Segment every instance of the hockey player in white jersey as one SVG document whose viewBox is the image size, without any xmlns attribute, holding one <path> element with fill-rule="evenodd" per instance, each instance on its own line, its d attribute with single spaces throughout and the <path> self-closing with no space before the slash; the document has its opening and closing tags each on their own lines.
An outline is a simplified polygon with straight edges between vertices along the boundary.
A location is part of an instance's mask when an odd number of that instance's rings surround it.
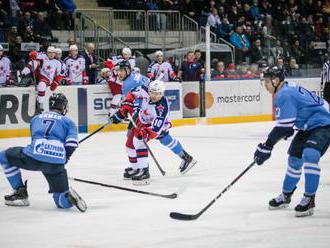
<svg viewBox="0 0 330 248">
<path fill-rule="evenodd" d="M 148 150 L 143 140 L 147 142 L 152 139 L 156 138 L 165 130 L 170 129 L 169 110 L 169 105 L 167 100 L 164 95 L 165 87 L 163 81 L 154 81 L 150 83 L 149 88 L 145 86 L 140 86 L 132 90 L 127 94 L 126 98 L 121 107 L 110 119 L 115 124 L 120 123 L 127 115 L 127 113 L 133 114 L 134 108 L 134 103 L 137 99 L 141 99 L 140 110 L 135 121 L 138 128 L 133 127 L 128 136 L 126 143 L 126 148 L 129 161 L 129 167 L 125 169 L 124 178 L 133 180 L 133 184 L 139 185 L 142 184 L 149 184 L 149 177 L 150 179 L 148 160 Z"/>
<path fill-rule="evenodd" d="M 171 64 L 165 61 L 164 60 L 164 56 L 162 51 L 156 51 L 155 56 L 156 54 L 156 62 L 151 64 L 150 66 L 150 70 L 147 75 L 149 78 L 153 80 L 157 78 L 165 82 L 178 80 L 177 79 L 177 77 L 173 69 Z"/>
<path fill-rule="evenodd" d="M 109 84 L 111 91 L 114 96 L 111 103 L 110 116 L 114 114 L 119 107 L 121 102 L 122 96 L 126 97 L 130 90 L 134 89 L 135 87 L 143 85 L 148 87 L 150 80 L 140 74 L 134 73 L 136 72 L 131 73 L 130 65 L 126 62 L 122 62 L 119 66 L 118 79 L 117 81 L 110 82 Z M 157 138 L 161 144 L 167 147 L 181 159 L 181 163 L 179 169 L 182 174 L 186 173 L 189 170 L 194 166 L 197 162 L 191 155 L 186 152 L 181 144 L 178 140 L 171 136 L 168 130 L 164 130 Z M 139 109 L 139 101 L 135 101 L 135 108 Z"/>
<path fill-rule="evenodd" d="M 115 66 L 116 65 L 117 65 L 123 61 L 128 61 L 130 64 L 132 69 L 135 68 L 135 57 L 132 56 L 132 52 L 130 48 L 126 47 L 122 49 L 122 55 L 120 56 L 114 56 L 111 58 Z"/>
<path fill-rule="evenodd" d="M 30 61 L 27 65 L 22 71 L 22 75 L 26 76 L 31 73 L 33 74 L 36 79 L 38 95 L 37 98 L 37 104 L 36 108 L 39 113 L 44 112 L 45 95 L 47 87 L 49 86 L 51 91 L 54 91 L 57 87 L 62 78 L 61 73 L 61 63 L 55 58 L 56 54 L 55 47 L 49 46 L 47 49 L 47 54 L 42 53 L 38 53 L 33 50 L 29 55 Z"/>
<path fill-rule="evenodd" d="M 65 76 L 66 68 L 64 61 L 62 59 L 62 49 L 58 48 L 56 48 L 55 51 L 56 51 L 56 55 L 55 57 L 59 62 L 60 60 L 61 66 L 61 75 L 64 79 Z"/>
<path fill-rule="evenodd" d="M 111 77 L 111 72 L 109 68 L 104 68 L 100 71 L 100 75 L 96 80 L 95 84 L 109 84 L 109 81 Z"/>
<path fill-rule="evenodd" d="M 2 87 L 15 84 L 14 83 L 13 79 L 12 81 L 11 68 L 11 63 L 8 57 L 4 56 L 4 50 L 1 44 L 0 45 L 0 87 Z"/>
<path fill-rule="evenodd" d="M 78 47 L 75 45 L 71 45 L 69 48 L 69 55 L 66 59 L 65 57 L 64 63 L 66 68 L 66 80 L 69 85 L 80 85 L 84 84 L 84 85 L 88 84 L 88 77 L 87 75 L 85 66 L 86 62 L 84 57 L 78 54 Z"/>
</svg>

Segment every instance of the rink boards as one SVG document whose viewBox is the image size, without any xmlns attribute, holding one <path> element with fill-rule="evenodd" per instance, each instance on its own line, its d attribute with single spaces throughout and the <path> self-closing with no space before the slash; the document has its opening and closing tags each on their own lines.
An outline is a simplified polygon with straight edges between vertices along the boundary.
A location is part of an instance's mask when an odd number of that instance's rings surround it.
<svg viewBox="0 0 330 248">
<path fill-rule="evenodd" d="M 166 90 L 165 94 L 170 104 L 170 116 L 173 121 L 174 126 L 185 125 L 233 123 L 264 121 L 269 121 L 273 119 L 272 96 L 264 89 L 259 80 L 225 80 L 221 81 L 216 81 L 206 82 L 205 93 L 206 117 L 200 118 L 200 109 L 199 82 L 170 83 L 166 83 Z M 107 115 L 111 104 L 112 96 L 107 85 L 91 85 L 89 86 L 82 86 L 58 87 L 57 92 L 61 92 L 65 94 L 69 101 L 69 111 L 68 116 L 73 119 L 77 125 L 80 132 L 91 132 L 108 121 Z M 34 86 L 24 88 L 1 88 L 0 93 L 0 138 L 16 137 L 23 136 L 29 136 L 29 124 L 34 113 L 36 95 Z M 320 78 L 303 78 L 299 79 L 290 79 L 291 82 L 296 82 L 319 95 L 321 94 L 320 87 Z M 120 124 L 118 125 L 110 125 L 103 130 L 107 131 L 125 130 L 127 124 Z M 48 98 L 51 92 L 47 90 L 46 97 Z"/>
</svg>

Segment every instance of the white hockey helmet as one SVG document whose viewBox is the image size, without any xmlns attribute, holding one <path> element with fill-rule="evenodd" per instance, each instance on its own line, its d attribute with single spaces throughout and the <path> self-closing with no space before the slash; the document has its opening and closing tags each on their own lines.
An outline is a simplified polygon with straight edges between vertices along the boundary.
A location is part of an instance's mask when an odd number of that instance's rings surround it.
<svg viewBox="0 0 330 248">
<path fill-rule="evenodd" d="M 0 43 L 0 51 L 3 51 L 4 50 L 2 45 Z"/>
<path fill-rule="evenodd" d="M 162 96 L 164 95 L 165 90 L 165 86 L 164 82 L 159 80 L 155 80 L 155 81 L 150 82 L 149 87 L 149 91 L 150 93 L 159 94 Z"/>
<path fill-rule="evenodd" d="M 108 68 L 103 68 L 100 72 L 101 76 L 103 76 L 107 73 L 112 71 Z"/>
<path fill-rule="evenodd" d="M 122 54 L 123 56 L 126 55 L 130 57 L 132 54 L 131 49 L 127 47 L 126 47 L 122 49 Z"/>
<path fill-rule="evenodd" d="M 156 57 L 163 56 L 163 52 L 160 50 L 159 50 L 155 52 L 155 55 Z"/>
<path fill-rule="evenodd" d="M 70 45 L 69 50 L 70 51 L 76 50 L 77 52 L 78 48 L 77 45 Z"/>
<path fill-rule="evenodd" d="M 62 49 L 58 48 L 55 48 L 56 54 L 59 54 L 57 55 L 62 54 Z"/>
<path fill-rule="evenodd" d="M 47 48 L 47 52 L 52 53 L 56 53 L 56 50 L 54 46 L 50 46 Z"/>
</svg>

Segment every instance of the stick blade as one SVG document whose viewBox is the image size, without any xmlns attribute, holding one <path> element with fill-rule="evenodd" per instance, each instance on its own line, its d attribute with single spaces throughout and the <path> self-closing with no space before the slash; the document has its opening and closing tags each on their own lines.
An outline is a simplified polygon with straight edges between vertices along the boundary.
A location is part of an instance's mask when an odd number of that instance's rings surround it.
<svg viewBox="0 0 330 248">
<path fill-rule="evenodd" d="M 181 213 L 175 212 L 171 212 L 170 215 L 171 218 L 178 220 L 186 220 L 186 221 L 190 220 L 194 220 L 198 218 L 200 216 L 198 215 L 183 214 Z"/>
<path fill-rule="evenodd" d="M 176 193 L 172 193 L 174 194 L 167 195 L 167 197 L 165 198 L 173 199 L 177 198 L 178 194 Z"/>
</svg>

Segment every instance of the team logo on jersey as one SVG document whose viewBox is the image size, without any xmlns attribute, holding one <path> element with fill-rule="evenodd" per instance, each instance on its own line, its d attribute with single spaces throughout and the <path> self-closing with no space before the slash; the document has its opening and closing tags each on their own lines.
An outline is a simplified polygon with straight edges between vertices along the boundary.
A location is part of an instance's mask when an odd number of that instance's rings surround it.
<svg viewBox="0 0 330 248">
<path fill-rule="evenodd" d="M 162 113 L 163 112 L 165 107 L 163 105 L 159 105 L 156 107 L 157 109 L 160 113 L 161 115 Z"/>
<path fill-rule="evenodd" d="M 64 159 L 65 155 L 65 150 L 62 143 L 58 141 L 55 140 L 39 139 L 35 142 L 33 153 L 39 155 L 56 158 L 59 158 Z"/>
<path fill-rule="evenodd" d="M 276 108 L 275 111 L 275 116 L 276 118 L 280 117 L 280 108 Z"/>
</svg>

